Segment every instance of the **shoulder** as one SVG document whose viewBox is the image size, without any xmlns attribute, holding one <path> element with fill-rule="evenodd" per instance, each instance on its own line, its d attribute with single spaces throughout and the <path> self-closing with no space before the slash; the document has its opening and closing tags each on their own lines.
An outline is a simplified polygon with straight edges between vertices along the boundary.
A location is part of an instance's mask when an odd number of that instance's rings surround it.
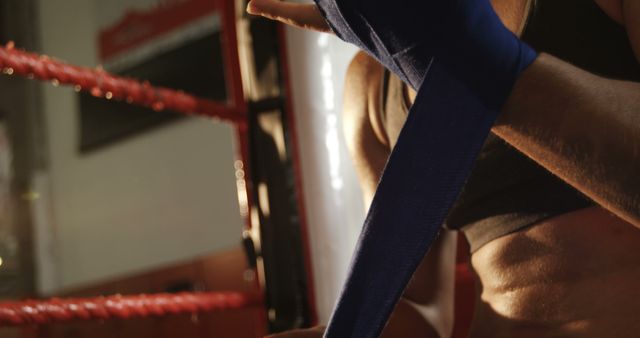
<svg viewBox="0 0 640 338">
<path fill-rule="evenodd" d="M 389 148 L 385 143 L 381 133 L 380 112 L 381 82 L 384 72 L 384 68 L 372 58 L 360 51 L 353 59 L 347 71 L 346 78 L 342 119 L 343 128 L 346 144 L 354 164 L 364 195 L 365 205 L 369 205 L 374 195 L 380 176 L 389 154 Z"/>
<path fill-rule="evenodd" d="M 354 75 L 359 75 L 367 71 L 382 71 L 382 65 L 376 60 L 365 52 L 361 51 L 358 51 L 351 61 L 349 66 L 348 73 Z"/>
<path fill-rule="evenodd" d="M 362 132 L 362 127 L 365 126 L 373 132 L 379 142 L 383 144 L 388 143 L 380 119 L 382 81 L 384 74 L 384 67 L 372 57 L 362 51 L 357 53 L 351 62 L 348 68 L 345 80 L 344 104 L 343 117 L 347 134 L 358 133 Z"/>
<path fill-rule="evenodd" d="M 380 83 L 383 73 L 383 66 L 378 63 L 375 59 L 364 52 L 359 51 L 350 62 L 346 75 L 346 81 L 345 86 L 347 93 L 345 100 L 348 99 L 360 98 L 377 94 L 378 89 L 375 85 L 376 83 Z"/>
</svg>

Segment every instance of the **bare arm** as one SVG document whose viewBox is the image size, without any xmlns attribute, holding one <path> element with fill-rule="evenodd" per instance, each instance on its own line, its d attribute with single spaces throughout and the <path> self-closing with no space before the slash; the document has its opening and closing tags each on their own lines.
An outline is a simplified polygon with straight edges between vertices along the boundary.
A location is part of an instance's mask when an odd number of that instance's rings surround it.
<svg viewBox="0 0 640 338">
<path fill-rule="evenodd" d="M 640 228 L 640 120 L 640 84 L 626 81 L 617 81 L 596 76 L 572 66 L 551 56 L 542 54 L 521 76 L 504 108 L 504 112 L 493 130 L 497 134 L 552 172 L 590 197 L 602 206 Z M 612 19 L 625 26 L 636 56 L 640 61 L 640 0 L 595 0 Z"/>
<path fill-rule="evenodd" d="M 551 56 L 542 54 L 519 79 L 496 126 L 494 132 L 552 172 L 622 218 L 640 227 L 640 128 L 640 84 L 602 78 L 581 70 Z"/>
</svg>

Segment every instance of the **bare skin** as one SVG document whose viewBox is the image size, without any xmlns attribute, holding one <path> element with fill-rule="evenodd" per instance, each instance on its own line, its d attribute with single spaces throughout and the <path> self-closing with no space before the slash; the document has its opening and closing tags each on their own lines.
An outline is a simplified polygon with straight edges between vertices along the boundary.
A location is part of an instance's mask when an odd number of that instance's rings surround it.
<svg viewBox="0 0 640 338">
<path fill-rule="evenodd" d="M 579 74 L 580 70 L 558 60 L 553 61 L 551 56 L 543 54 L 520 76 L 514 87 L 513 92 L 503 109 L 501 122 L 494 132 L 542 165 L 620 217 L 640 227 L 640 180 L 630 180 L 628 175 L 621 175 L 619 163 L 624 163 L 629 172 L 635 173 L 640 172 L 640 154 L 637 150 L 640 137 L 639 119 L 633 108 L 637 107 L 639 84 L 620 81 L 616 82 L 595 76 L 589 77 L 586 72 Z M 295 26 L 325 32 L 330 30 L 313 4 L 291 4 L 274 0 L 252 0 L 247 8 L 250 13 L 257 14 Z M 572 100 L 566 100 L 564 104 L 581 105 L 572 111 L 579 115 L 581 123 L 586 126 L 607 126 L 596 130 L 556 130 L 558 120 L 538 118 L 540 112 L 547 112 L 546 116 L 564 117 L 566 111 L 555 107 L 543 107 L 528 100 L 521 100 L 527 95 L 516 95 L 530 92 L 534 89 L 543 89 L 540 94 L 550 94 L 560 99 L 559 92 L 569 96 Z M 625 26 L 636 54 L 640 54 L 640 3 L 635 0 L 595 0 L 612 18 Z M 504 21 L 509 21 L 527 0 L 492 0 L 495 9 Z M 609 156 L 599 144 L 593 144 L 593 132 L 607 133 L 603 141 L 613 144 L 619 156 Z M 588 88 L 578 88 L 569 82 L 576 80 L 599 80 L 600 86 Z M 592 104 L 606 103 L 605 109 L 594 111 Z M 552 164 L 548 157 L 551 153 L 562 164 Z M 535 135 L 526 135 L 525 129 L 529 131 L 549 131 Z M 542 74 L 553 75 L 553 79 L 540 79 Z M 608 105 L 622 103 L 611 112 Z M 570 149 L 576 144 L 583 145 L 585 149 Z M 604 90 L 604 94 L 599 92 L 592 96 L 598 90 Z M 550 144 L 549 133 L 554 144 Z"/>
<path fill-rule="evenodd" d="M 636 337 L 640 327 L 637 315 L 640 311 L 637 285 L 640 281 L 640 253 L 639 208 L 640 182 L 637 178 L 640 143 L 640 84 L 609 80 L 588 73 L 548 55 L 542 55 L 519 79 L 493 132 L 598 202 L 601 206 L 565 214 L 488 243 L 473 254 L 472 264 L 477 276 L 478 297 L 471 337 L 615 337 L 619 338 Z M 385 331 L 385 337 L 449 337 L 453 323 L 452 310 L 453 253 L 455 248 L 451 235 L 445 234 L 419 268 Z M 382 67 L 369 57 L 359 54 L 349 69 L 345 100 L 345 129 L 367 201 L 371 199 L 383 165 L 390 151 L 390 141 L 381 129 L 378 111 Z M 610 17 L 626 26 L 636 54 L 640 49 L 640 1 L 600 0 L 597 2 Z M 517 31 L 521 24 L 523 3 L 518 0 L 495 0 L 494 7 L 510 29 Z M 276 336 L 280 338 L 321 337 L 322 329 L 299 331 Z"/>
</svg>

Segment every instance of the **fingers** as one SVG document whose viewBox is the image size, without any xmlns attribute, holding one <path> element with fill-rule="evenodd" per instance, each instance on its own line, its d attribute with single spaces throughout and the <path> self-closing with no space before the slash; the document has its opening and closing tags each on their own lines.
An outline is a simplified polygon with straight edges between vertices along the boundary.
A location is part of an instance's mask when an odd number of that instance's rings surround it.
<svg viewBox="0 0 640 338">
<path fill-rule="evenodd" d="M 276 20 L 292 26 L 323 32 L 331 32 L 330 28 L 320 13 L 315 4 L 306 4 L 290 3 L 277 0 L 251 0 L 247 7 L 247 12 L 251 14 L 263 16 L 269 19 Z"/>
</svg>

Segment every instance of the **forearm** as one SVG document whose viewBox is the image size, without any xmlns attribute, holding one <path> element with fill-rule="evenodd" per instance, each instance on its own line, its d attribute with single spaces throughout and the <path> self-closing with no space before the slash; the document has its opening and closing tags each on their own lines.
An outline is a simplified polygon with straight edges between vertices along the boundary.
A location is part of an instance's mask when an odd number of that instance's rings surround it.
<svg viewBox="0 0 640 338">
<path fill-rule="evenodd" d="M 514 88 L 493 131 L 508 142 L 546 168 L 609 210 L 640 227 L 640 140 L 640 84 L 606 79 L 581 70 L 551 56 L 543 54 L 521 75 Z"/>
</svg>

